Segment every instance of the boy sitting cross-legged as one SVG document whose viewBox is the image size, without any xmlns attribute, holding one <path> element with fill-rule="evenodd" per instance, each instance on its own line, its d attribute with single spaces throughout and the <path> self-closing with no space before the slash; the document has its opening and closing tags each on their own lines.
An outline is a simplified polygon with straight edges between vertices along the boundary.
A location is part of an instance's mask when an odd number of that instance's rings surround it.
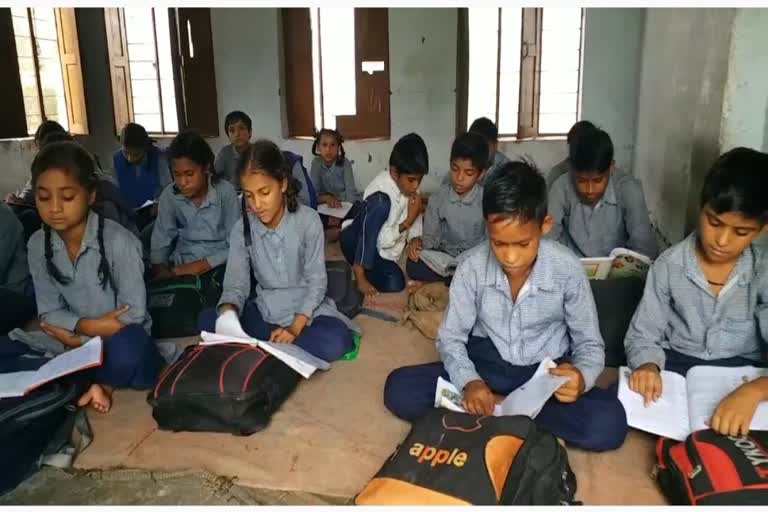
<svg viewBox="0 0 768 512">
<path fill-rule="evenodd" d="M 505 165 L 484 184 L 483 211 L 489 239 L 472 250 L 459 266 L 451 284 L 448 309 L 438 331 L 437 346 L 442 362 L 397 369 L 390 374 L 385 385 L 384 403 L 393 413 L 406 420 L 414 420 L 433 408 L 437 377 L 449 379 L 464 395 L 464 407 L 472 414 L 491 415 L 497 394 L 508 394 L 531 378 L 542 360 L 548 357 L 559 363 L 550 373 L 569 377 L 567 381 L 545 405 L 535 420 L 542 427 L 575 446 L 597 451 L 617 448 L 623 443 L 627 430 L 626 415 L 615 391 L 593 387 L 604 366 L 604 343 L 600 335 L 595 305 L 587 278 L 579 261 L 571 251 L 555 242 L 541 239 L 553 225 L 547 211 L 546 181 L 530 163 L 515 161 Z"/>
</svg>

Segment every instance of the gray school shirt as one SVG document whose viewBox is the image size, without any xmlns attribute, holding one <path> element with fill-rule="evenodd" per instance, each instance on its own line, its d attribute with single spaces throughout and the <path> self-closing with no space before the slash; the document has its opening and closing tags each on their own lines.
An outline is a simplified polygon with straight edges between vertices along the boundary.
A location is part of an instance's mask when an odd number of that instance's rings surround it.
<svg viewBox="0 0 768 512">
<path fill-rule="evenodd" d="M 253 213 L 248 213 L 252 243 L 246 249 L 243 230 L 243 220 L 239 219 L 232 229 L 229 242 L 229 254 L 219 306 L 223 304 L 232 304 L 241 312 L 249 296 L 251 270 L 257 282 L 255 302 L 264 320 L 269 323 L 285 327 L 292 323 L 296 314 L 302 314 L 311 319 L 321 316 L 337 317 L 358 333 L 360 329 L 349 319 L 338 311 L 333 301 L 327 297 L 327 274 L 325 264 L 325 239 L 320 218 L 316 211 L 301 204 L 294 213 L 286 211 L 276 229 L 267 228 Z"/>
<path fill-rule="evenodd" d="M 209 180 L 208 192 L 199 209 L 193 202 L 182 195 L 174 193 L 174 185 L 167 186 L 159 197 L 158 215 L 152 232 L 150 260 L 152 264 L 167 264 L 180 265 L 206 258 L 210 266 L 215 267 L 226 262 L 228 251 L 228 238 L 232 227 L 241 215 L 240 206 L 235 189 L 229 182 L 222 180 L 213 183 Z"/>
<path fill-rule="evenodd" d="M 33 234 L 28 243 L 28 261 L 35 289 L 38 313 L 41 321 L 73 331 L 80 318 L 98 317 L 123 306 L 130 306 L 129 310 L 118 318 L 124 325 L 139 324 L 149 333 L 151 326 L 151 320 L 146 307 L 146 295 L 141 242 L 121 225 L 109 219 L 104 220 L 103 238 L 106 257 L 118 292 L 107 283 L 105 290 L 101 285 L 98 270 L 101 258 L 98 240 L 98 214 L 91 211 L 88 217 L 86 228 L 78 255 L 73 263 L 69 256 L 64 242 L 55 231 L 51 231 L 52 260 L 62 275 L 71 281 L 67 284 L 61 284 L 50 275 L 46 266 L 44 229 L 39 230 Z M 41 332 L 42 337 L 51 338 Z"/>
<path fill-rule="evenodd" d="M 430 196 L 423 223 L 422 238 L 424 249 L 438 250 L 456 256 L 462 252 L 473 247 L 486 238 L 486 230 L 482 210 L 483 187 L 477 184 L 461 198 L 454 190 L 451 185 L 442 185 L 436 193 Z"/>
<path fill-rule="evenodd" d="M 715 297 L 699 265 L 695 251 L 698 236 L 695 231 L 685 239 L 667 250 L 655 261 L 648 274 L 642 299 L 633 317 L 624 341 L 629 367 L 634 369 L 646 363 L 653 363 L 664 370 L 665 360 L 664 348 L 705 360 L 709 360 L 741 356 L 757 360 L 761 359 L 760 353 L 768 339 L 768 261 L 762 250 L 753 244 L 742 253 L 720 293 Z"/>
<path fill-rule="evenodd" d="M 487 181 L 491 174 L 497 170 L 501 166 L 511 160 L 502 152 L 497 150 L 494 155 L 494 157 L 489 167 L 480 177 L 478 181 L 479 184 L 482 185 Z M 444 176 L 442 184 L 450 184 L 451 180 L 451 171 L 449 170 Z"/>
<path fill-rule="evenodd" d="M 570 248 L 580 257 L 606 257 L 615 248 L 626 248 L 643 254 L 653 259 L 658 255 L 656 239 L 651 225 L 642 187 L 639 181 L 630 175 L 623 172 L 615 172 L 610 178 L 604 196 L 596 206 L 591 207 L 582 203 L 577 193 L 571 173 L 557 179 L 552 186 L 548 200 L 548 210 L 553 220 L 553 226 L 547 238 L 557 241 Z"/>
<path fill-rule="evenodd" d="M 604 342 L 601 336 L 595 304 L 588 280 L 580 262 L 569 250 L 554 242 L 541 240 L 536 261 L 526 282 L 518 294 L 517 300 L 513 300 L 508 279 L 492 252 L 489 242 L 485 242 L 470 251 L 468 256 L 458 267 L 450 287 L 448 307 L 438 330 L 437 349 L 453 384 L 461 391 L 468 382 L 481 378 L 467 352 L 468 339 L 470 335 L 489 338 L 496 347 L 502 360 L 512 365 L 523 366 L 537 364 L 547 357 L 556 359 L 570 352 L 573 364 L 582 372 L 586 391 L 591 388 L 604 367 Z"/>
<path fill-rule="evenodd" d="M 573 170 L 573 168 L 568 157 L 564 159 L 553 167 L 547 175 L 546 178 L 547 189 L 551 190 L 553 184 L 559 177 L 569 173 Z"/>
<path fill-rule="evenodd" d="M 30 276 L 28 266 L 23 227 L 14 213 L 7 205 L 0 203 L 0 287 L 23 295 Z"/>
<path fill-rule="evenodd" d="M 234 185 L 237 183 L 237 170 L 240 154 L 233 144 L 228 144 L 221 148 L 215 158 L 214 165 L 217 174 Z"/>
<path fill-rule="evenodd" d="M 353 170 L 351 164 L 348 159 L 344 159 L 343 165 L 339 165 L 334 162 L 330 167 L 326 166 L 322 159 L 318 156 L 313 159 L 310 172 L 310 177 L 315 187 L 318 196 L 322 194 L 332 194 L 340 201 L 354 202 L 361 199 L 362 194 L 357 190 L 353 174 Z"/>
</svg>

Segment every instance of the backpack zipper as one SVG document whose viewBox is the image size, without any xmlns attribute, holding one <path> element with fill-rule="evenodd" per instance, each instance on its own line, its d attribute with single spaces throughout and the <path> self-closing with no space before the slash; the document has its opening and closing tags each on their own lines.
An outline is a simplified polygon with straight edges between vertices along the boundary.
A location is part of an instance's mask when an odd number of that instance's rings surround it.
<svg viewBox="0 0 768 512">
<path fill-rule="evenodd" d="M 46 414 L 55 409 L 71 401 L 74 397 L 75 386 L 73 386 L 59 398 L 51 398 L 50 395 L 45 395 L 25 403 L 20 404 L 0 415 L 0 423 L 16 416 L 15 420 L 21 422 L 30 420 Z M 35 408 L 39 408 L 38 410 L 28 413 L 24 416 L 24 412 Z"/>
</svg>

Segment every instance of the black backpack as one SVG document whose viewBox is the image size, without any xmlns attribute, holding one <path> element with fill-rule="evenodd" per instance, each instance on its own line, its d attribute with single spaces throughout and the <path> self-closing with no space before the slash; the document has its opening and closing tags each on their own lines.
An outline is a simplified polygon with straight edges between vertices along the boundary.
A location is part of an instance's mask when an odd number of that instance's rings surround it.
<svg viewBox="0 0 768 512">
<path fill-rule="evenodd" d="M 415 422 L 408 436 L 354 500 L 359 505 L 575 505 L 576 479 L 569 465 L 566 450 L 553 435 L 542 430 L 529 418 L 524 416 L 481 417 L 439 409 L 435 409 Z"/>
<path fill-rule="evenodd" d="M 221 432 L 237 435 L 249 435 L 266 427 L 272 415 L 296 388 L 301 376 L 277 358 L 252 345 L 240 343 L 217 344 L 189 346 L 175 363 L 169 367 L 161 374 L 155 387 L 148 395 L 147 400 L 153 408 L 152 414 L 161 430 Z"/>
<path fill-rule="evenodd" d="M 202 310 L 209 307 L 215 307 L 222 293 L 225 265 L 220 265 L 201 275 L 189 275 L 151 282 L 147 285 L 147 307 L 152 319 L 152 335 L 156 338 L 173 338 L 197 335 L 201 332 L 198 326 L 198 317 Z"/>
<path fill-rule="evenodd" d="M 0 399 L 0 459 L 2 466 L 0 473 L 0 495 L 8 492 L 37 471 L 44 464 L 65 467 L 71 466 L 73 458 L 90 443 L 90 431 L 84 411 L 78 409 L 76 403 L 86 387 L 83 380 L 73 376 L 51 382 L 20 397 L 4 398 Z M 80 436 L 78 444 L 71 444 L 71 438 L 76 426 Z"/>
<path fill-rule="evenodd" d="M 363 296 L 355 284 L 350 266 L 346 261 L 340 260 L 326 262 L 326 268 L 328 280 L 326 295 L 334 301 L 338 310 L 343 314 L 349 318 L 353 318 L 361 312 L 363 301 Z"/>
</svg>

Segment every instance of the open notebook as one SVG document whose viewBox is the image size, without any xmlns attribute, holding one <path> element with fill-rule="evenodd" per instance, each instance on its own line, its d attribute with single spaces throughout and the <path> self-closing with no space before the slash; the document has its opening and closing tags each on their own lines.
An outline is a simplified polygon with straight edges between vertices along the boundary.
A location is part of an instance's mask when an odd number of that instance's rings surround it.
<svg viewBox="0 0 768 512">
<path fill-rule="evenodd" d="M 596 280 L 611 279 L 634 276 L 638 276 L 642 277 L 646 275 L 652 263 L 652 262 L 647 256 L 625 248 L 617 248 L 612 250 L 609 256 L 605 257 L 580 258 L 588 278 Z"/>
<path fill-rule="evenodd" d="M 455 271 L 457 267 L 466 257 L 468 251 L 465 251 L 454 257 L 442 251 L 430 250 L 426 249 L 421 251 L 420 258 L 428 267 L 439 275 L 445 277 L 452 275 Z"/>
<path fill-rule="evenodd" d="M 332 208 L 325 204 L 320 204 L 317 208 L 317 212 L 324 215 L 341 219 L 344 219 L 351 209 L 353 205 L 353 203 L 341 201 L 341 207 L 337 208 Z"/>
<path fill-rule="evenodd" d="M 97 366 L 102 365 L 102 341 L 99 336 L 91 339 L 81 346 L 64 352 L 50 360 L 35 371 L 28 371 L 0 374 L 0 398 L 16 397 L 25 395 L 34 389 L 63 376 Z"/>
<path fill-rule="evenodd" d="M 567 381 L 567 377 L 553 376 L 547 371 L 557 365 L 550 359 L 545 359 L 540 364 L 533 376 L 528 381 L 508 395 L 500 404 L 495 405 L 493 416 L 524 415 L 534 419 L 555 391 Z M 462 406 L 463 397 L 461 392 L 450 382 L 438 377 L 435 399 L 435 408 L 441 407 L 458 412 L 467 412 Z"/>
<path fill-rule="evenodd" d="M 318 358 L 293 344 L 285 343 L 276 343 L 253 338 L 243 331 L 238 318 L 233 311 L 227 311 L 218 317 L 216 324 L 216 334 L 204 331 L 201 334 L 201 345 L 224 343 L 245 343 L 257 346 L 283 362 L 305 378 L 309 378 L 317 369 L 326 370 L 330 368 L 330 364 L 323 360 Z"/>
<path fill-rule="evenodd" d="M 763 376 L 768 376 L 768 370 L 748 366 L 744 367 L 728 368 L 708 366 L 697 366 L 688 371 L 686 377 L 667 371 L 662 371 L 662 394 L 659 400 L 645 406 L 641 395 L 631 390 L 628 385 L 630 370 L 626 367 L 620 368 L 620 379 L 618 396 L 626 411 L 628 424 L 632 427 L 683 442 L 692 432 L 709 428 L 707 424 L 721 400 L 742 384 Z M 751 429 L 760 430 L 768 430 L 768 403 L 762 403 L 758 407 L 751 423 Z"/>
</svg>

